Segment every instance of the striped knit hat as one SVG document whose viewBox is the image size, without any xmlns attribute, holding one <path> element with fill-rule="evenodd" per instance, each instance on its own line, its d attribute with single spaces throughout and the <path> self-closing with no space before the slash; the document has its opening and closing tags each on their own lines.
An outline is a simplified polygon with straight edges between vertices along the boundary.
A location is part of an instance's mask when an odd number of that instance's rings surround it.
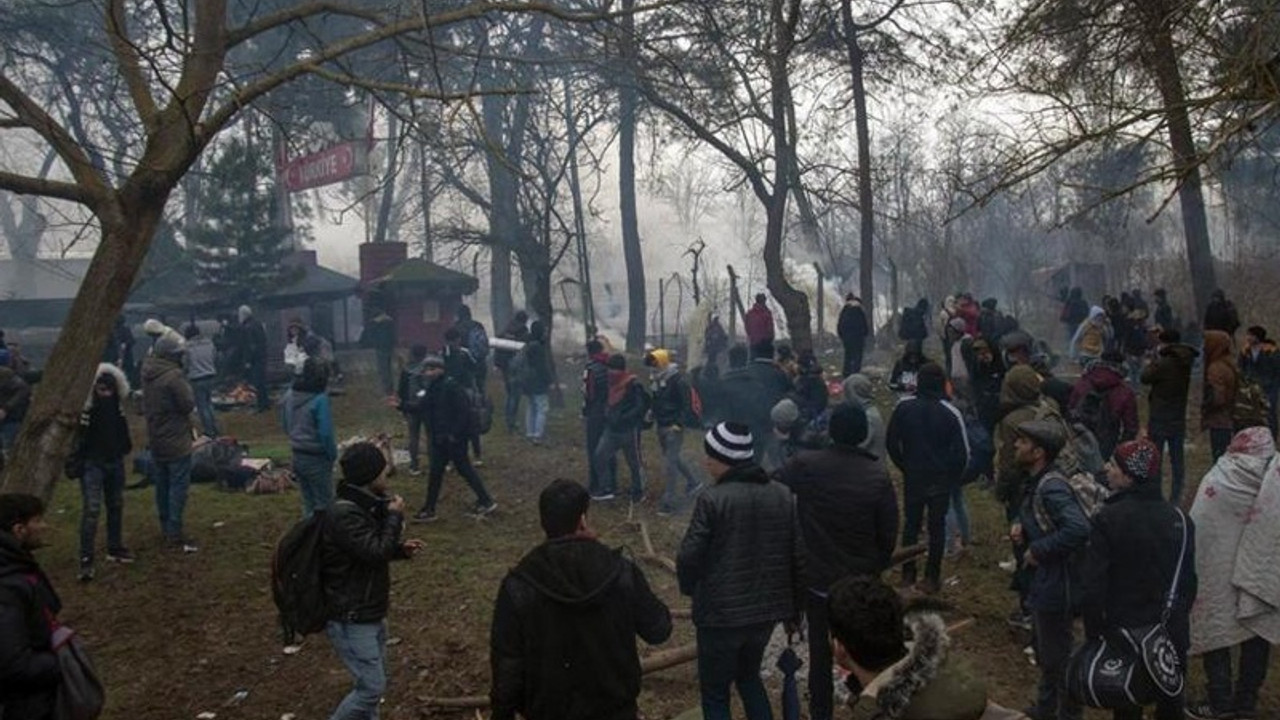
<svg viewBox="0 0 1280 720">
<path fill-rule="evenodd" d="M 731 466 L 748 463 L 754 459 L 753 446 L 753 437 L 748 427 L 744 424 L 732 422 L 724 422 L 713 427 L 705 434 L 704 449 L 709 457 Z"/>
</svg>

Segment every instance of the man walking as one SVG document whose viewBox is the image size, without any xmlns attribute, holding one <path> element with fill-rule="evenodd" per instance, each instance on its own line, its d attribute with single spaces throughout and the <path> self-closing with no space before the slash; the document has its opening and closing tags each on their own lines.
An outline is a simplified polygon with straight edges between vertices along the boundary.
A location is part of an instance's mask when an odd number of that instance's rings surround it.
<svg viewBox="0 0 1280 720">
<path fill-rule="evenodd" d="M 328 518 L 322 544 L 322 585 L 330 618 L 325 630 L 336 653 L 353 678 L 354 686 L 331 716 L 336 720 L 373 720 L 379 716 L 378 707 L 386 688 L 386 615 L 389 607 L 390 561 L 412 558 L 424 545 L 418 540 L 402 540 L 405 499 L 388 493 L 386 458 L 374 444 L 360 441 L 347 449 L 339 462 L 344 476 Z"/>
<path fill-rule="evenodd" d="M 634 720 L 638 716 L 637 699 L 641 685 L 641 670 L 635 640 L 637 636 L 653 646 L 670 638 L 672 627 L 669 610 L 651 591 L 642 570 L 620 552 L 598 541 L 587 525 L 590 497 L 582 485 L 562 479 L 553 481 L 539 496 L 540 523 L 548 539 L 529 553 L 505 576 L 496 599 L 490 636 L 492 720 L 514 720 L 517 714 L 528 720 Z"/>
<path fill-rule="evenodd" d="M 840 313 L 837 327 L 838 335 L 843 345 L 844 355 L 842 378 L 861 372 L 865 343 L 869 330 L 867 319 L 859 298 L 852 293 L 848 293 L 845 298 L 845 304 Z"/>
<path fill-rule="evenodd" d="M 195 406 L 194 395 L 181 364 L 185 349 L 183 339 L 173 329 L 166 329 L 153 346 L 152 352 L 144 361 L 142 369 L 144 413 L 152 462 L 150 471 L 161 528 L 168 545 L 188 553 L 198 552 L 198 546 L 183 534 L 183 520 L 189 487 L 192 464 L 192 427 L 191 414 Z"/>
<path fill-rule="evenodd" d="M 1015 445 L 1016 459 L 1029 476 L 1027 493 L 1017 522 L 1011 526 L 1010 536 L 1015 544 L 1026 547 L 1022 562 L 1032 571 L 1026 603 L 1032 614 L 1037 660 L 1041 673 L 1036 702 L 1026 713 L 1033 720 L 1080 720 L 1083 711 L 1065 692 L 1065 673 L 1073 642 L 1073 621 L 1082 598 L 1080 566 L 1090 531 L 1090 525 L 1066 477 L 1054 462 L 1067 441 L 1060 424 L 1049 420 L 1032 420 L 1019 425 Z"/>
<path fill-rule="evenodd" d="M 471 463 L 467 451 L 467 440 L 472 431 L 473 419 L 469 398 L 464 390 L 456 381 L 445 374 L 445 363 L 439 356 L 430 355 L 422 362 L 427 382 L 422 408 L 424 426 L 430 442 L 430 453 L 427 496 L 424 506 L 412 519 L 416 522 L 431 522 L 437 519 L 436 508 L 447 465 L 451 463 L 476 496 L 473 514 L 482 517 L 492 514 L 498 507 L 485 488 L 481 479 Z"/>
<path fill-rule="evenodd" d="M 663 455 L 665 486 L 658 508 L 658 515 L 673 515 L 681 510 L 677 489 L 680 479 L 684 478 L 686 501 L 701 483 L 682 456 L 684 429 L 688 427 L 700 430 L 700 421 L 693 410 L 691 388 L 685 375 L 666 349 L 656 349 L 645 355 L 645 364 L 651 368 L 652 411 L 658 442 Z"/>
<path fill-rule="evenodd" d="M 790 460 L 775 477 L 794 492 L 807 555 L 804 581 L 807 588 L 805 608 L 809 641 L 810 720 L 831 720 L 833 708 L 832 652 L 827 611 L 829 589 L 838 579 L 853 575 L 878 576 L 889 567 L 898 532 L 898 502 L 884 462 L 860 447 L 868 434 L 867 413 L 856 404 L 842 404 L 833 409 L 828 426 L 833 446 L 826 449 L 801 453 Z"/>
<path fill-rule="evenodd" d="M 721 423 L 707 432 L 704 441 L 706 470 L 716 481 L 698 496 L 692 518 L 677 555 L 677 572 L 681 593 L 693 598 L 693 621 L 697 629 L 699 686 L 704 720 L 730 720 L 730 687 L 736 684 L 747 720 L 772 720 L 771 704 L 759 675 L 763 652 L 777 622 L 796 622 L 802 611 L 804 559 L 803 541 L 790 491 L 772 480 L 754 460 L 753 441 L 749 428 L 737 423 Z"/>
<path fill-rule="evenodd" d="M 35 559 L 33 552 L 44 546 L 49 527 L 45 519 L 45 505 L 38 497 L 25 494 L 0 494 L 0 717 L 18 720 L 50 720 L 54 719 L 56 694 L 61 678 L 59 663 L 52 646 L 53 627 L 61 608 L 60 601 L 48 578 Z"/>
<path fill-rule="evenodd" d="M 916 545 L 927 510 L 929 546 L 924 583 L 920 589 L 931 595 L 941 590 L 941 568 L 946 539 L 945 522 L 953 486 L 959 483 L 969 460 L 969 446 L 962 413 L 946 399 L 944 370 L 937 363 L 925 363 L 918 373 L 916 394 L 903 399 L 895 408 L 887 428 L 886 449 L 893 462 L 904 475 L 904 513 L 903 546 Z M 903 586 L 914 586 L 917 579 L 915 562 L 909 562 L 903 565 Z"/>
<path fill-rule="evenodd" d="M 631 500 L 637 503 L 644 499 L 645 480 L 640 456 L 639 433 L 644 418 L 650 407 L 651 398 L 638 378 L 627 370 L 625 356 L 616 353 L 608 359 L 608 392 L 604 432 L 594 453 L 595 470 L 598 479 L 612 483 L 605 486 L 591 498 L 601 502 L 615 499 L 617 477 L 615 458 L 618 451 L 622 451 L 631 476 Z"/>
<path fill-rule="evenodd" d="M 1180 342 L 1181 338 L 1178 330 L 1168 329 L 1161 332 L 1156 357 L 1141 373 L 1142 384 L 1150 385 L 1148 435 L 1159 451 L 1169 456 L 1172 478 L 1168 499 L 1175 505 L 1180 504 L 1185 478 L 1185 454 L 1186 420 L 1189 388 L 1193 366 L 1199 351 Z"/>
</svg>

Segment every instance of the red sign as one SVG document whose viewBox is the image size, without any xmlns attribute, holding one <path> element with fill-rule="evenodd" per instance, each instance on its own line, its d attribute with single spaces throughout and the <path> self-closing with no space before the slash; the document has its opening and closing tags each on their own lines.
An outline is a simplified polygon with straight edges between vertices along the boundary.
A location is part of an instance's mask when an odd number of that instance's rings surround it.
<svg viewBox="0 0 1280 720">
<path fill-rule="evenodd" d="M 280 172 L 287 190 L 293 192 L 314 188 L 346 180 L 360 172 L 359 166 L 364 154 L 360 143 L 349 142 L 333 146 L 322 151 L 290 160 L 286 162 Z"/>
</svg>

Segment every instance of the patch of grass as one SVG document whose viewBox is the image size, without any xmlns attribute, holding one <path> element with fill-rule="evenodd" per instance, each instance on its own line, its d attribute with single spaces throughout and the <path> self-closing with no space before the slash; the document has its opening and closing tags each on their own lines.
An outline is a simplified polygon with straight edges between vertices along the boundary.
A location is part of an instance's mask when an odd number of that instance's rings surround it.
<svg viewBox="0 0 1280 720">
<path fill-rule="evenodd" d="M 301 502 L 296 492 L 272 497 L 225 493 L 208 486 L 193 487 L 187 513 L 188 531 L 202 545 L 199 554 L 185 556 L 162 549 L 150 490 L 126 492 L 125 541 L 140 557 L 131 567 L 98 565 L 98 578 L 85 586 L 75 583 L 80 498 L 76 484 L 63 482 L 54 497 L 52 546 L 39 554 L 64 602 L 63 619 L 85 635 L 109 688 L 109 719 L 172 720 L 211 710 L 221 719 L 273 719 L 292 712 L 300 718 L 325 718 L 349 688 L 349 678 L 321 635 L 308 638 L 300 655 L 282 656 L 269 589 L 268 560 L 277 538 L 300 516 Z M 502 575 L 541 539 L 535 498 L 543 486 L 555 477 L 587 478 L 576 397 L 569 395 L 565 409 L 552 411 L 550 447 L 535 447 L 505 433 L 500 417 L 485 440 L 482 477 L 501 506 L 494 517 L 479 522 L 463 514 L 474 499 L 455 473 L 447 474 L 437 523 L 411 527 L 408 535 L 424 539 L 427 549 L 414 561 L 394 565 L 389 635 L 400 640 L 389 649 L 390 689 L 382 715 L 387 718 L 422 718 L 420 697 L 488 693 L 488 637 L 492 605 Z M 1008 555 L 1003 512 L 990 496 L 971 486 L 967 492 L 976 541 L 970 556 L 944 564 L 944 578 L 959 578 L 943 595 L 977 623 L 956 636 L 956 647 L 991 684 L 994 700 L 1020 708 L 1033 697 L 1038 674 L 1021 653 L 1022 641 L 1004 625 L 1014 601 L 997 563 Z M 390 431 L 397 447 L 405 447 L 403 420 L 383 404 L 370 379 L 351 377 L 347 394 L 333 399 L 339 437 Z M 697 704 L 697 677 L 691 664 L 646 678 L 640 704 L 648 718 L 669 718 Z M 286 460 L 288 444 L 275 415 L 233 412 L 220 416 L 226 431 L 248 442 L 255 454 Z M 605 542 L 641 551 L 641 539 L 629 526 L 626 501 L 591 508 L 590 522 Z M 647 522 L 658 551 L 674 557 L 688 517 L 659 518 L 646 505 L 637 511 Z M 688 608 L 670 573 L 644 566 L 652 585 L 671 607 Z M 425 496 L 425 479 L 401 472 L 391 482 L 415 510 Z M 646 433 L 644 450 L 651 498 L 661 491 L 660 457 L 652 433 Z M 1189 478 L 1198 478 L 1208 466 L 1207 440 L 1189 448 Z M 1261 717 L 1280 716 L 1274 680 L 1264 691 Z M 688 620 L 678 620 L 670 647 L 693 640 Z M 473 719 L 475 714 L 437 712 L 428 717 Z M 242 688 L 250 692 L 243 702 L 227 704 Z M 135 441 L 142 446 L 141 423 L 135 422 Z M 687 440 L 690 457 L 696 456 L 698 443 Z M 892 406 L 887 394 L 882 403 L 886 419 Z M 492 388 L 501 413 L 501 388 Z M 1197 678 L 1190 687 L 1196 695 L 1202 686 Z"/>
</svg>

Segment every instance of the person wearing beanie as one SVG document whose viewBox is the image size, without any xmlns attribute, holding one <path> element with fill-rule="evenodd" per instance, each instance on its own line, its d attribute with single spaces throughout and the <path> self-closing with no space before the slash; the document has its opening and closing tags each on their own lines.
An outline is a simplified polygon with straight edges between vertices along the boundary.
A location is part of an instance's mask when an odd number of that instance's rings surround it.
<svg viewBox="0 0 1280 720">
<path fill-rule="evenodd" d="M 869 325 L 860 299 L 852 293 L 848 293 L 845 298 L 845 303 L 841 310 L 837 324 L 837 333 L 844 351 L 842 378 L 861 372 L 866 339 L 869 333 Z"/>
<path fill-rule="evenodd" d="M 885 445 L 885 426 L 882 414 L 874 399 L 874 386 L 868 377 L 860 373 L 856 373 L 844 379 L 843 388 L 844 403 L 857 405 L 866 413 L 868 427 L 868 434 L 861 447 L 882 460 L 887 457 Z"/>
<path fill-rule="evenodd" d="M 166 328 L 157 339 L 150 354 L 142 364 L 143 402 L 149 448 L 151 453 L 150 482 L 155 486 L 155 499 L 162 532 L 168 545 L 188 553 L 196 552 L 199 548 L 183 534 L 183 520 L 189 487 L 192 464 L 192 413 L 195 408 L 194 392 L 182 365 L 185 341 L 175 331 Z"/>
<path fill-rule="evenodd" d="M 681 367 L 672 360 L 670 350 L 656 349 L 645 355 L 645 365 L 650 368 L 650 389 L 652 396 L 652 417 L 659 446 L 662 451 L 665 485 L 657 510 L 659 515 L 672 515 L 681 511 L 683 506 L 678 497 L 677 487 L 683 477 L 685 489 L 685 504 L 695 494 L 702 483 L 683 458 L 684 430 L 688 428 L 699 432 L 701 428 L 700 408 L 696 411 L 694 407 L 694 391 Z"/>
<path fill-rule="evenodd" d="M 1197 349 L 1181 342 L 1180 332 L 1173 329 L 1161 330 L 1155 359 L 1143 369 L 1140 379 L 1143 384 L 1150 386 L 1147 434 L 1161 452 L 1169 458 L 1171 478 L 1169 501 L 1177 506 L 1181 503 L 1185 478 L 1185 443 L 1187 428 L 1187 411 L 1190 382 L 1194 363 L 1200 353 Z"/>
<path fill-rule="evenodd" d="M 334 718 L 376 718 L 387 684 L 386 651 L 387 630 L 385 620 L 389 607 L 390 561 L 411 559 L 424 546 L 420 540 L 403 540 L 405 501 L 401 496 L 389 494 L 386 457 L 375 444 L 359 441 L 346 449 L 339 460 L 343 478 L 329 512 L 321 546 L 321 582 L 330 619 L 325 630 L 336 654 L 353 677 L 353 687 L 333 713 Z"/>
<path fill-rule="evenodd" d="M 842 577 L 863 575 L 880 576 L 889 566 L 897 540 L 899 521 L 897 498 L 884 461 L 868 452 L 864 446 L 869 430 L 867 413 L 858 405 L 845 403 L 833 409 L 828 426 L 832 444 L 827 449 L 799 452 L 774 477 L 792 490 L 796 499 L 797 513 L 806 549 L 805 580 L 805 609 L 810 650 L 809 669 L 810 719 L 831 720 L 833 709 L 832 655 L 827 618 L 827 597 L 830 587 Z"/>
<path fill-rule="evenodd" d="M 1073 629 L 1080 599 L 1080 561 L 1089 537 L 1090 525 L 1066 476 L 1056 462 L 1068 439 L 1061 423 L 1052 419 L 1023 421 L 1016 429 L 1015 460 L 1027 474 L 1027 491 L 1017 519 L 1010 527 L 1010 539 L 1022 553 L 1022 565 L 1030 575 L 1027 588 L 1026 605 L 1031 614 L 1034 634 L 1036 659 L 1041 672 L 1036 701 L 1026 714 L 1030 717 L 1063 720 L 1079 720 L 1082 716 L 1081 706 L 1065 692 L 1065 674 L 1074 639 Z"/>
<path fill-rule="evenodd" d="M 1131 387 L 1127 384 L 1124 367 L 1125 357 L 1117 351 L 1107 351 L 1097 360 L 1088 365 L 1085 372 L 1073 387 L 1065 415 L 1074 421 L 1082 423 L 1097 439 L 1102 458 L 1107 460 L 1118 444 L 1136 438 L 1139 430 L 1137 397 Z"/>
<path fill-rule="evenodd" d="M 690 522 L 679 549 L 676 562 L 680 592 L 691 597 L 698 644 L 698 673 L 703 717 L 707 720 L 730 719 L 730 690 L 736 685 L 747 720 L 772 719 L 771 703 L 760 677 L 760 662 L 777 622 L 796 623 L 804 609 L 804 545 L 790 489 L 772 480 L 756 462 L 751 431 L 746 425 L 730 422 L 714 426 L 704 435 L 705 467 L 714 483 L 698 495 Z"/>
<path fill-rule="evenodd" d="M 941 568 L 946 541 L 945 522 L 952 490 L 961 480 L 969 460 L 970 450 L 962 413 L 947 399 L 945 371 L 939 364 L 928 362 L 918 372 L 916 393 L 900 401 L 889 420 L 886 436 L 886 449 L 890 459 L 904 475 L 904 524 L 902 542 L 905 548 L 917 543 L 927 511 L 929 546 L 925 577 L 920 589 L 932 595 L 941 589 Z M 908 587 L 915 585 L 917 579 L 915 562 L 903 564 L 902 583 Z"/>
<path fill-rule="evenodd" d="M 1174 505 L 1163 502 L 1160 485 L 1161 456 L 1158 446 L 1144 438 L 1119 444 L 1106 468 L 1112 494 L 1092 521 L 1083 580 L 1083 609 L 1086 637 L 1115 636 L 1118 630 L 1147 626 L 1161 622 L 1169 590 L 1177 573 L 1176 601 L 1165 622 L 1184 669 L 1189 642 L 1189 615 L 1197 594 L 1194 524 Z M 1156 720 L 1180 720 L 1183 716 L 1183 697 L 1163 699 L 1156 706 Z M 1115 711 L 1115 720 L 1140 720 L 1144 716 L 1139 708 Z M 1187 542 L 1183 551 L 1183 533 Z"/>
<path fill-rule="evenodd" d="M 640 452 L 640 432 L 652 403 L 651 396 L 637 377 L 626 369 L 626 357 L 615 353 L 607 359 L 607 393 L 604 422 L 604 431 L 595 449 L 593 459 L 598 486 L 591 491 L 593 501 L 610 501 L 616 498 L 617 487 L 616 454 L 621 451 L 627 464 L 631 477 L 631 502 L 638 503 L 644 499 L 645 480 Z"/>
<path fill-rule="evenodd" d="M 424 505 L 412 518 L 418 524 L 436 520 L 436 510 L 446 468 L 451 462 L 477 498 L 470 514 L 484 518 L 497 510 L 497 504 L 489 494 L 468 456 L 468 440 L 474 432 L 475 419 L 470 395 L 454 378 L 448 376 L 445 359 L 438 355 L 428 355 L 422 362 L 423 373 L 426 384 L 420 410 L 430 449 L 427 496 Z"/>
</svg>

